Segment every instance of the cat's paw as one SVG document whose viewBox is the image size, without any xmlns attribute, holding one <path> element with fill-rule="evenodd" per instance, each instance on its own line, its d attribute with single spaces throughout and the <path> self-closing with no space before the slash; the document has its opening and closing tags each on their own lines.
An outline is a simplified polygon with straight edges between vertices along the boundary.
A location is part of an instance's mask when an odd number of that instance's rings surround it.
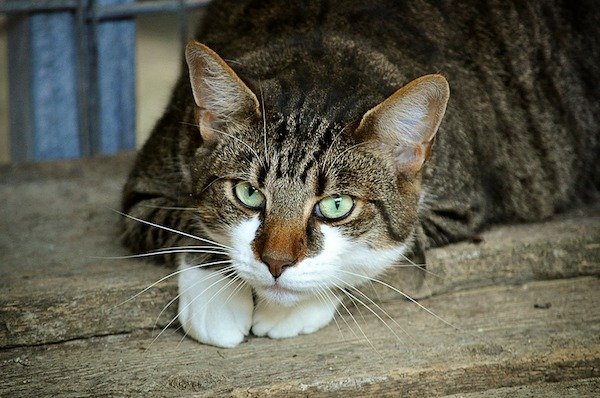
<svg viewBox="0 0 600 398">
<path fill-rule="evenodd" d="M 255 309 L 252 324 L 252 333 L 257 336 L 267 336 L 271 338 L 285 338 L 292 337 L 302 334 L 307 334 L 315 332 L 329 323 L 334 318 L 336 306 L 316 299 L 309 299 L 290 307 L 279 306 L 265 301 L 260 302 Z"/>
<path fill-rule="evenodd" d="M 186 334 L 199 342 L 220 347 L 229 348 L 234 347 L 243 341 L 251 326 L 253 307 L 253 301 L 251 288 L 247 286 L 239 288 L 239 284 L 215 271 L 196 269 L 189 269 L 179 273 L 179 320 Z"/>
</svg>

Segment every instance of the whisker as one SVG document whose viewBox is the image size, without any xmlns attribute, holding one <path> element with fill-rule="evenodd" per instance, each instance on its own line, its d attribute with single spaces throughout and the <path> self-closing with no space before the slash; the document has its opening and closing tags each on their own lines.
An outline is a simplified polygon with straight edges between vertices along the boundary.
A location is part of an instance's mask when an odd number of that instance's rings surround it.
<svg viewBox="0 0 600 398">
<path fill-rule="evenodd" d="M 445 279 L 444 277 L 433 272 L 427 269 L 426 266 L 428 264 L 416 264 L 405 255 L 401 253 L 401 256 L 410 264 L 396 264 L 392 266 L 397 267 L 415 267 L 421 270 L 422 271 L 432 275 L 443 280 Z"/>
<path fill-rule="evenodd" d="M 351 330 L 354 334 L 358 338 L 347 322 L 342 316 L 337 307 L 337 305 L 328 295 L 323 287 L 318 288 L 315 292 L 321 301 L 327 306 L 327 301 L 334 306 L 335 311 L 340 318 L 344 321 L 350 331 Z M 346 339 L 343 333 L 340 325 L 335 316 L 334 315 L 333 319 L 338 329 L 343 341 L 347 340 Z M 339 303 L 339 298 L 338 300 L 336 296 L 337 303 Z"/>
<path fill-rule="evenodd" d="M 407 299 L 415 304 L 423 310 L 433 316 L 440 321 L 449 326 L 457 330 L 461 331 L 463 330 L 445 320 L 436 314 L 432 311 L 425 307 L 416 300 L 407 294 L 392 286 L 380 280 L 363 275 L 354 273 L 349 271 L 340 269 L 339 271 L 355 276 L 369 280 L 382 285 L 400 294 Z"/>
<path fill-rule="evenodd" d="M 219 279 L 211 284 L 199 293 L 195 298 L 185 305 L 183 309 L 186 309 L 209 289 L 216 284 L 229 277 L 228 275 Z M 155 337 L 146 350 L 147 351 L 153 344 L 178 318 L 181 313 L 179 310 L 175 317 L 172 318 L 156 337 Z M 217 273 L 212 273 L 211 276 L 221 276 L 221 274 Z M 199 281 L 196 283 L 200 283 Z M 194 267 L 189 267 L 192 268 Z"/>
<path fill-rule="evenodd" d="M 353 286 L 342 279 L 333 276 L 338 280 L 351 289 L 355 291 L 365 298 L 369 303 L 373 305 L 390 320 L 403 332 L 410 337 L 407 331 L 400 325 L 380 306 L 365 294 L 361 290 L 354 286 Z M 357 297 L 355 297 L 357 301 L 367 308 L 371 312 L 388 328 L 397 339 L 401 341 L 401 339 L 387 323 L 384 319 L 383 319 L 373 310 L 361 300 Z M 351 294 L 350 292 L 347 293 Z"/>
<path fill-rule="evenodd" d="M 330 163 L 326 172 L 325 171 L 325 175 L 328 175 L 330 171 L 335 164 L 339 159 L 342 156 L 351 150 L 362 145 L 370 144 L 368 143 L 370 142 L 366 141 L 365 142 L 361 142 L 351 146 L 346 149 L 339 154 L 334 158 L 333 162 Z"/>
<path fill-rule="evenodd" d="M 245 282 L 240 276 L 236 275 L 234 277 L 235 280 L 239 280 L 240 282 L 230 294 L 223 303 L 223 305 L 227 304 L 231 298 L 237 294 L 246 284 L 246 280 Z"/>
<path fill-rule="evenodd" d="M 259 304 L 266 303 L 267 301 L 267 299 L 258 295 L 256 295 L 255 300 L 255 307 L 259 305 Z"/>
<path fill-rule="evenodd" d="M 337 313 L 351 332 L 357 340 L 358 339 L 362 339 L 350 325 L 346 319 L 339 310 L 337 306 L 336 307 L 336 311 Z M 342 299 L 338 297 L 335 293 L 331 288 L 326 286 L 326 289 L 337 302 L 337 303 L 341 305 L 342 301 Z"/>
<path fill-rule="evenodd" d="M 199 284 L 217 276 L 225 276 L 218 280 L 205 289 L 199 294 L 187 305 L 182 309 L 186 309 L 194 301 L 208 289 L 220 281 L 224 279 L 228 276 L 228 271 L 232 270 L 234 266 L 228 266 L 221 269 L 210 273 L 204 277 L 197 280 L 190 286 L 180 293 L 173 299 L 163 308 L 163 311 L 169 306 L 178 298 L 184 293 L 191 289 L 196 288 L 198 284 Z M 178 318 L 182 311 L 178 311 L 176 315 L 163 329 L 161 333 L 167 328 Z M 181 323 L 175 330 L 176 332 L 180 330 L 183 326 Z"/>
<path fill-rule="evenodd" d="M 227 249 L 232 250 L 232 248 L 228 246 L 203 238 L 181 231 L 168 227 L 158 224 L 147 221 L 141 219 L 119 211 L 115 210 L 114 211 L 126 217 L 145 224 L 151 226 L 158 228 L 187 237 L 207 243 L 211 244 Z"/>
<path fill-rule="evenodd" d="M 412 340 L 414 340 L 414 338 L 391 316 L 390 316 L 388 312 L 386 311 L 366 294 L 356 287 L 350 285 L 348 285 L 366 299 L 378 309 L 388 318 L 404 333 Z M 347 284 L 345 281 L 343 282 Z"/>
<path fill-rule="evenodd" d="M 247 173 L 233 174 L 228 174 L 217 178 L 213 180 L 205 187 L 199 192 L 202 193 L 209 189 L 211 186 L 219 181 L 228 179 L 231 180 L 248 180 L 250 176 L 249 173 L 245 172 Z"/>
<path fill-rule="evenodd" d="M 316 289 L 311 293 L 314 293 L 314 296 L 322 305 L 327 306 L 330 304 L 334 304 L 332 302 L 328 303 L 326 299 L 325 299 L 321 290 L 320 289 Z M 337 321 L 334 315 L 333 319 L 337 326 L 340 333 L 343 339 L 343 333 L 342 335 L 341 330 Z"/>
<path fill-rule="evenodd" d="M 354 302 L 354 300 L 358 301 L 360 304 L 380 320 L 396 338 L 397 340 L 401 341 L 401 339 L 400 338 L 384 319 L 371 308 L 367 305 L 364 302 L 347 290 L 344 290 L 344 293 L 347 294 L 350 299 Z M 366 320 L 363 321 L 366 323 Z M 340 288 L 342 287 L 337 287 Z"/>
<path fill-rule="evenodd" d="M 242 140 L 240 138 L 233 135 L 225 132 L 221 130 L 210 127 L 212 128 L 210 129 L 216 133 L 226 136 L 240 143 L 250 150 L 255 156 L 260 163 L 264 166 L 265 166 L 263 160 L 258 155 L 254 149 L 248 144 Z M 183 122 L 179 122 L 182 124 L 186 124 L 188 125 L 199 126 L 196 124 Z"/>
<path fill-rule="evenodd" d="M 265 111 L 264 99 L 263 94 L 262 83 L 259 81 L 260 100 L 261 104 L 262 113 L 263 129 L 263 139 L 264 143 L 265 159 L 268 165 L 270 163 L 268 155 L 267 140 L 266 116 Z"/>
<path fill-rule="evenodd" d="M 349 294 L 348 295 L 348 291 L 339 285 L 335 283 L 333 283 L 336 289 L 340 290 L 341 291 L 345 294 L 347 298 L 349 298 L 352 304 L 360 316 L 362 320 L 363 324 L 367 325 L 367 321 L 362 312 L 361 309 L 356 303 L 353 297 Z"/>
<path fill-rule="evenodd" d="M 378 350 L 375 347 L 365 333 L 360 325 L 352 314 L 351 312 L 343 302 L 343 300 L 339 300 L 340 304 L 348 314 L 354 323 L 358 328 L 360 332 L 369 345 L 375 352 L 379 354 Z M 343 293 L 347 295 L 347 292 L 342 289 L 340 289 Z M 351 297 L 349 296 L 348 296 L 353 303 L 354 303 Z"/>
<path fill-rule="evenodd" d="M 342 305 L 342 299 L 339 298 L 332 289 L 323 283 L 320 285 L 323 290 L 323 291 L 329 298 L 329 294 L 336 300 L 338 304 Z M 361 338 L 356 332 L 350 325 L 340 311 L 339 310 L 337 305 L 336 307 L 336 311 L 339 316 L 354 336 L 357 340 Z M 333 299 L 330 299 L 332 303 L 333 303 Z"/>
<path fill-rule="evenodd" d="M 367 283 L 369 284 L 369 287 L 375 296 L 377 300 L 381 301 L 379 294 L 371 280 L 366 282 Z"/>
<path fill-rule="evenodd" d="M 142 294 L 158 284 L 169 278 L 179 274 L 188 270 L 200 268 L 210 266 L 221 264 L 231 263 L 231 260 L 220 260 L 222 261 L 217 261 L 206 263 L 201 264 L 190 267 L 184 268 L 173 272 L 161 278 L 147 287 L 142 290 L 126 300 L 109 309 L 111 310 L 124 304 L 138 297 Z"/>
<path fill-rule="evenodd" d="M 389 267 L 392 268 L 415 268 L 425 273 L 430 274 L 435 277 L 442 279 L 446 279 L 445 277 L 431 271 L 427 269 L 423 265 L 415 264 L 414 265 L 410 264 L 393 264 Z"/>
<path fill-rule="evenodd" d="M 178 293 L 175 297 L 166 304 L 160 312 L 155 321 L 154 326 L 155 328 L 162 314 L 183 294 L 196 286 L 198 284 L 215 276 L 212 272 L 210 275 L 203 278 L 195 282 L 190 286 L 183 291 Z M 214 273 L 223 274 L 235 268 L 232 266 L 228 266 L 214 271 Z"/>
<path fill-rule="evenodd" d="M 148 251 L 148 253 L 172 249 L 176 250 L 193 249 L 201 250 L 203 249 L 216 250 L 220 250 L 222 255 L 223 254 L 227 254 L 227 252 L 223 249 L 213 246 L 214 245 L 206 246 L 187 245 L 185 246 L 176 246 L 166 247 L 158 249 L 153 249 Z"/>
<path fill-rule="evenodd" d="M 197 208 L 187 207 L 167 206 L 152 205 L 143 203 L 139 203 L 137 206 L 141 207 L 158 209 L 171 210 L 193 211 L 197 211 L 198 209 Z"/>
<path fill-rule="evenodd" d="M 207 190 L 214 184 L 219 181 L 224 179 L 231 178 L 230 176 L 222 176 L 224 177 L 219 177 L 210 182 L 207 186 L 202 189 L 201 193 L 205 192 Z"/>
<path fill-rule="evenodd" d="M 363 324 L 367 324 L 367 322 L 362 312 L 360 307 L 356 304 L 355 300 L 348 294 L 347 290 L 337 284 L 334 283 L 334 285 L 337 289 L 341 291 L 349 298 L 352 303 L 352 304 L 360 316 L 363 322 Z"/>
<path fill-rule="evenodd" d="M 328 158 L 335 144 L 338 139 L 346 129 L 347 128 L 351 125 L 357 121 L 357 119 L 356 119 L 349 122 L 336 134 L 328 148 L 323 159 L 322 167 L 323 165 L 324 167 L 327 163 Z M 326 170 L 321 170 L 324 171 Z"/>
<path fill-rule="evenodd" d="M 240 278 L 238 275 L 234 275 L 234 277 L 232 278 L 216 292 L 210 297 L 210 299 L 203 303 L 202 307 L 200 309 L 202 312 L 212 301 L 217 296 L 224 290 Z M 187 331 L 184 331 L 184 333 L 178 344 L 179 345 L 184 341 L 187 336 Z M 190 304 L 203 295 L 204 291 L 203 291 L 194 298 Z M 228 274 L 226 277 L 219 280 L 220 282 L 226 278 L 230 276 Z M 177 329 L 178 330 L 184 326 L 181 324 Z"/>
<path fill-rule="evenodd" d="M 100 256 L 90 256 L 90 258 L 99 259 L 113 260 L 124 259 L 141 258 L 155 256 L 170 254 L 183 253 L 199 253 L 221 255 L 226 255 L 226 252 L 213 251 L 190 249 L 180 249 L 176 250 L 163 250 L 145 253 L 131 255 L 121 256 L 102 257 Z"/>
</svg>

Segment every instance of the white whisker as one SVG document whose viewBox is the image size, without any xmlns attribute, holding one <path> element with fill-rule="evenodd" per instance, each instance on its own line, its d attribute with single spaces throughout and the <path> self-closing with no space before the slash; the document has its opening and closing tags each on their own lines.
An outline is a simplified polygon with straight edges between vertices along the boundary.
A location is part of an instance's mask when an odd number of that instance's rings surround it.
<svg viewBox="0 0 600 398">
<path fill-rule="evenodd" d="M 151 208 L 169 210 L 173 210 L 192 211 L 196 211 L 199 209 L 195 208 L 183 207 L 171 206 L 167 206 L 151 205 L 143 203 L 139 203 L 136 205 L 140 207 Z"/>
<path fill-rule="evenodd" d="M 226 283 L 205 302 L 199 310 L 202 311 L 211 303 L 213 299 L 219 295 L 222 291 L 226 289 L 232 284 L 240 278 L 238 275 L 235 275 Z M 190 303 L 190 304 L 203 295 L 206 290 L 206 288 L 194 298 Z M 185 331 L 184 334 L 178 344 L 180 344 L 184 341 L 187 336 L 187 331 Z M 218 281 L 219 282 L 229 277 L 231 275 L 228 275 Z M 178 330 L 184 326 L 181 324 L 177 329 Z M 214 283 L 209 286 L 210 287 L 214 285 Z M 188 306 L 184 307 L 185 308 Z"/>
<path fill-rule="evenodd" d="M 403 332 L 410 337 L 406 330 L 401 326 L 380 306 L 376 303 L 359 289 L 344 281 L 343 279 L 335 277 L 338 280 L 351 289 L 355 291 L 365 298 L 372 305 L 373 305 L 390 320 Z M 373 310 L 360 299 L 352 294 L 347 290 L 346 293 L 350 294 L 360 303 L 377 317 L 391 332 L 398 340 L 402 340 L 400 338 L 384 319 L 383 319 Z"/>
<path fill-rule="evenodd" d="M 240 276 L 236 274 L 232 279 L 236 281 L 240 281 L 240 282 L 229 295 L 224 301 L 223 300 L 222 306 L 224 306 L 228 303 L 230 299 L 238 293 L 246 283 Z"/>
<path fill-rule="evenodd" d="M 193 269 L 222 264 L 231 263 L 231 260 L 222 260 L 220 261 L 216 261 L 197 265 L 178 270 L 167 275 L 161 278 L 126 300 L 116 305 L 109 310 L 111 310 L 124 304 L 138 297 L 142 294 L 158 284 L 166 280 L 167 279 L 186 271 Z"/>
<path fill-rule="evenodd" d="M 263 127 L 263 139 L 264 143 L 265 159 L 267 164 L 269 164 L 270 163 L 268 155 L 267 140 L 266 116 L 265 112 L 264 99 L 262 85 L 260 81 L 259 82 L 260 100 L 262 112 L 261 117 L 262 115 Z"/>
<path fill-rule="evenodd" d="M 219 181 L 224 179 L 231 178 L 230 176 L 222 176 L 224 177 L 219 177 L 210 182 L 207 186 L 202 189 L 201 193 L 205 192 L 207 190 L 214 184 Z"/>
<path fill-rule="evenodd" d="M 342 134 L 345 130 L 347 128 L 351 125 L 357 121 L 358 120 L 353 120 L 349 122 L 336 134 L 328 148 L 323 159 L 322 167 L 324 167 L 327 163 L 328 158 L 332 150 L 338 139 Z M 326 170 L 321 170 L 324 171 Z"/>
<path fill-rule="evenodd" d="M 264 166 L 264 162 L 263 162 L 262 158 L 260 158 L 254 149 L 248 144 L 239 138 L 233 135 L 217 129 L 211 127 L 211 130 L 216 133 L 219 134 L 226 136 L 240 143 L 250 150 L 261 164 Z M 197 124 L 185 123 L 186 122 L 181 122 L 179 123 L 191 125 L 198 126 Z"/>
<path fill-rule="evenodd" d="M 340 304 L 348 314 L 354 323 L 358 328 L 360 332 L 369 345 L 375 352 L 379 354 L 378 350 L 375 347 L 365 333 L 360 325 L 352 314 L 351 312 L 343 302 L 343 300 L 339 300 Z M 356 307 L 356 305 L 350 296 L 348 296 L 346 292 L 342 289 L 340 289 L 343 293 L 347 295 Z"/>
<path fill-rule="evenodd" d="M 353 302 L 353 304 L 355 300 L 380 320 L 396 338 L 397 340 L 401 340 L 400 338 L 381 316 L 379 316 L 376 312 L 357 297 L 347 290 L 344 290 L 344 292 Z M 366 321 L 363 316 L 364 323 L 365 322 L 366 324 Z M 340 288 L 341 290 L 341 287 L 337 287 Z"/>
<path fill-rule="evenodd" d="M 334 159 L 328 167 L 327 172 L 326 170 L 325 175 L 329 175 L 329 173 L 332 168 L 339 159 L 342 156 L 351 150 L 362 145 L 370 144 L 368 143 L 370 142 L 366 141 L 365 142 L 361 142 L 357 144 L 351 146 L 346 149 L 339 154 Z"/>
<path fill-rule="evenodd" d="M 126 259 L 141 258 L 155 256 L 170 254 L 183 253 L 199 253 L 221 255 L 226 255 L 226 252 L 189 249 L 178 249 L 176 250 L 167 250 L 153 251 L 146 253 L 122 256 L 103 257 L 91 256 L 91 258 L 98 259 L 115 260 L 122 259 Z"/>
<path fill-rule="evenodd" d="M 157 324 L 162 314 L 183 294 L 193 288 L 199 283 L 203 282 L 212 277 L 214 277 L 214 273 L 220 274 L 224 274 L 234 269 L 234 266 L 229 266 L 216 270 L 208 276 L 207 276 L 196 281 L 191 285 L 184 290 L 179 292 L 176 296 L 165 305 L 158 315 L 155 321 L 154 326 Z"/>
<path fill-rule="evenodd" d="M 232 248 L 228 246 L 203 238 L 181 231 L 168 227 L 157 224 L 152 222 L 146 221 L 141 219 L 119 211 L 115 210 L 114 211 L 126 217 L 145 224 L 158 228 L 196 240 L 211 244 L 227 249 L 232 250 Z"/>
<path fill-rule="evenodd" d="M 416 264 L 405 255 L 401 253 L 401 256 L 410 264 L 396 264 L 392 266 L 397 267 L 415 267 L 426 273 L 431 274 L 431 275 L 441 279 L 445 279 L 445 278 L 427 269 L 426 266 L 428 264 Z"/>
<path fill-rule="evenodd" d="M 204 249 L 213 250 L 217 250 L 221 251 L 221 254 L 227 254 L 227 252 L 223 249 L 213 246 L 214 245 L 206 246 L 187 245 L 185 246 L 175 246 L 167 247 L 156 249 L 149 250 L 148 253 L 150 253 L 165 250 L 171 250 L 169 249 L 178 250 L 191 249 L 200 250 Z"/>
<path fill-rule="evenodd" d="M 211 284 L 200 292 L 195 298 L 185 305 L 183 309 L 187 309 L 191 305 L 209 289 L 216 284 L 221 282 L 229 277 L 229 275 L 226 275 Z M 156 337 L 155 337 L 146 350 L 148 350 L 152 345 L 179 317 L 182 311 L 178 311 L 175 317 L 172 318 Z M 211 273 L 210 276 L 221 276 L 221 273 Z M 188 269 L 195 267 L 185 268 Z"/>
<path fill-rule="evenodd" d="M 432 311 L 425 307 L 416 300 L 407 294 L 392 286 L 380 280 L 363 275 L 354 273 L 346 270 L 338 270 L 341 272 L 347 273 L 347 274 L 370 280 L 374 282 L 382 285 L 398 293 L 409 300 L 428 313 L 433 316 L 440 321 L 449 326 L 457 330 L 462 331 L 461 329 L 445 320 L 436 314 Z"/>
<path fill-rule="evenodd" d="M 343 321 L 351 332 L 352 332 L 357 339 L 358 337 L 354 331 L 345 319 L 340 312 L 338 308 L 339 300 L 331 290 L 328 287 L 324 286 L 315 291 L 316 295 L 317 294 L 321 297 L 320 299 L 327 306 L 327 301 L 334 306 L 335 311 L 337 314 Z M 333 319 L 340 333 L 342 340 L 346 340 L 339 323 L 334 315 Z M 336 300 L 335 303 L 327 293 L 326 288 L 335 298 Z"/>
</svg>

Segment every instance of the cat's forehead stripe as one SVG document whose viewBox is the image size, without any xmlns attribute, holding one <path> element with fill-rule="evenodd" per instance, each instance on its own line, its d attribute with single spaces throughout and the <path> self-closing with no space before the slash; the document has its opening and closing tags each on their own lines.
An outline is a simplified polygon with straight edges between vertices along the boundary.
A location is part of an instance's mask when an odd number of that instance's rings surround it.
<svg viewBox="0 0 600 398">
<path fill-rule="evenodd" d="M 269 149 L 276 156 L 271 169 L 275 174 L 275 178 L 281 178 L 285 176 L 299 178 L 302 183 L 306 183 L 310 175 L 314 174 L 323 161 L 324 155 L 329 151 L 334 139 L 334 129 L 332 123 L 324 119 L 312 117 L 305 123 L 299 123 L 303 117 L 299 111 L 285 117 L 281 117 L 272 125 L 268 128 L 270 136 L 275 138 L 271 140 L 273 147 Z M 297 145 L 300 140 L 301 144 Z"/>
</svg>

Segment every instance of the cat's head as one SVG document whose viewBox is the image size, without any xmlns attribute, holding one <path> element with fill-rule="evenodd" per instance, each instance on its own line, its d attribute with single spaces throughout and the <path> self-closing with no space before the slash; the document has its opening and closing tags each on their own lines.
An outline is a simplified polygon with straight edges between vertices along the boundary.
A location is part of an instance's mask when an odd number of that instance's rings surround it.
<svg viewBox="0 0 600 398">
<path fill-rule="evenodd" d="M 185 50 L 196 108 L 196 120 L 202 140 L 192 167 L 200 224 L 208 236 L 232 248 L 229 253 L 236 273 L 251 285 L 260 297 L 289 306 L 309 295 L 321 294 L 329 289 L 344 289 L 364 282 L 401 260 L 413 235 L 417 220 L 421 170 L 430 153 L 434 138 L 445 111 L 450 89 L 441 75 L 428 75 L 411 82 L 371 109 L 363 109 L 356 120 L 330 120 L 327 115 L 314 114 L 310 117 L 267 101 L 269 85 L 252 90 L 217 54 L 202 44 L 191 42 Z"/>
</svg>

